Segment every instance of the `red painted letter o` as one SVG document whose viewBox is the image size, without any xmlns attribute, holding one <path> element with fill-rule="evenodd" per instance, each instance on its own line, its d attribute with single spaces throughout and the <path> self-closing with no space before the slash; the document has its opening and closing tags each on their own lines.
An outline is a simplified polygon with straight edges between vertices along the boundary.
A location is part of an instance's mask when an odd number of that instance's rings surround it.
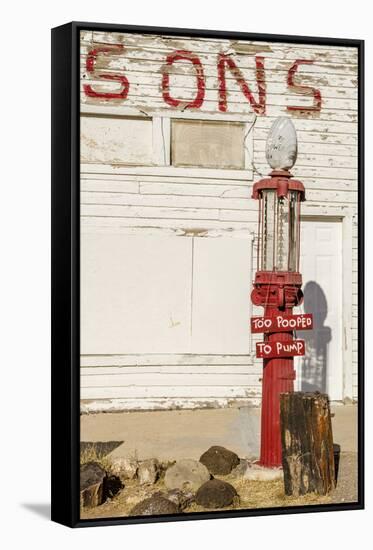
<svg viewBox="0 0 373 550">
<path fill-rule="evenodd" d="M 163 68 L 162 87 L 162 95 L 165 102 L 174 107 L 185 104 L 185 108 L 200 108 L 203 104 L 205 93 L 205 81 L 203 68 L 200 60 L 196 55 L 189 51 L 183 50 L 178 50 L 167 56 L 166 60 L 166 64 Z M 186 60 L 191 61 L 196 71 L 197 85 L 197 94 L 194 100 L 189 102 L 171 97 L 169 89 L 169 67 L 171 67 L 175 61 L 179 61 L 180 60 Z"/>
</svg>

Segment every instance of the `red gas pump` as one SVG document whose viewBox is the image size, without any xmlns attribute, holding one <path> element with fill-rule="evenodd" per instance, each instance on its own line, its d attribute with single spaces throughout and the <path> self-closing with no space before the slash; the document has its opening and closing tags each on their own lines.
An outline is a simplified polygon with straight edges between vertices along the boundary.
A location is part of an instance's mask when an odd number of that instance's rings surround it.
<svg viewBox="0 0 373 550">
<path fill-rule="evenodd" d="M 267 161 L 273 170 L 268 177 L 256 182 L 253 187 L 252 197 L 258 201 L 257 269 L 251 297 L 253 304 L 264 307 L 264 316 L 251 318 L 251 331 L 264 333 L 263 341 L 256 344 L 256 355 L 263 359 L 261 430 L 261 441 L 260 464 L 267 467 L 281 467 L 282 459 L 280 429 L 280 393 L 294 391 L 295 372 L 293 363 L 295 355 L 305 355 L 304 341 L 294 339 L 294 329 L 312 329 L 312 315 L 292 315 L 292 309 L 303 302 L 302 277 L 299 271 L 300 245 L 300 220 L 301 202 L 305 200 L 305 190 L 301 181 L 293 179 L 289 171 L 295 163 L 297 154 L 297 139 L 295 129 L 290 118 L 281 117 L 274 122 L 267 139 L 266 152 Z"/>
</svg>

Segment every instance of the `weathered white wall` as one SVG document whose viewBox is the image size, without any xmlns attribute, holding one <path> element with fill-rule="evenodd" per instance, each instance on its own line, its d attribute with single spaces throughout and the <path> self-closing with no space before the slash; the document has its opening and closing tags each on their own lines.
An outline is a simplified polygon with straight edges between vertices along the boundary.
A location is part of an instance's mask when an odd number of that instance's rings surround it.
<svg viewBox="0 0 373 550">
<path fill-rule="evenodd" d="M 82 359 L 81 394 L 84 410 L 123 408 L 226 406 L 260 402 L 261 361 L 254 359 L 255 340 L 250 338 L 249 332 L 251 274 L 254 270 L 257 203 L 250 198 L 252 183 L 268 172 L 264 154 L 266 134 L 276 116 L 291 115 L 298 133 L 299 153 L 293 173 L 304 182 L 308 196 L 302 212 L 309 220 L 337 220 L 343 225 L 343 295 L 344 397 L 357 397 L 357 216 L 357 54 L 356 49 L 237 41 L 161 37 L 93 32 L 82 32 L 81 53 L 82 95 L 81 231 L 82 235 Z M 201 166 L 172 166 L 171 129 L 173 119 L 217 121 L 233 126 L 240 122 L 244 132 L 242 141 L 243 169 L 240 158 L 231 158 L 214 168 L 202 161 L 213 153 L 218 162 L 223 151 L 202 152 Z M 177 50 L 189 50 L 198 56 L 203 66 L 206 88 L 203 104 L 197 109 L 185 109 L 185 102 L 174 108 L 163 101 L 161 88 L 162 72 L 167 55 Z M 217 53 L 230 52 L 256 99 L 255 55 L 264 56 L 266 99 L 266 113 L 255 113 L 232 75 L 227 71 L 227 112 L 218 111 Z M 170 78 L 170 95 L 188 102 L 196 97 L 196 75 L 191 62 L 176 62 Z M 296 93 L 287 86 L 288 71 L 296 59 L 314 60 L 313 64 L 300 64 L 294 80 L 321 91 L 321 111 L 287 111 L 287 105 L 313 105 L 313 95 Z M 88 97 L 82 88 L 89 83 L 96 92 L 119 92 L 120 82 L 101 79 L 100 74 L 125 75 L 130 84 L 127 99 Z M 125 49 L 97 55 L 94 72 L 87 71 L 87 55 L 90 50 L 117 44 Z M 189 154 L 196 159 L 196 149 Z"/>
</svg>

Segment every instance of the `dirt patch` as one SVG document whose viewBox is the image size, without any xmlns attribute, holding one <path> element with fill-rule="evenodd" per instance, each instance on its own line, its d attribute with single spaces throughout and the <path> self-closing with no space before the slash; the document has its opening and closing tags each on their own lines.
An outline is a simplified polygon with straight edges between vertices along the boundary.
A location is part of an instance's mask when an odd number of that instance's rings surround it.
<svg viewBox="0 0 373 550">
<path fill-rule="evenodd" d="M 334 503 L 340 503 L 357 502 L 358 498 L 358 489 L 357 485 L 358 473 L 358 468 L 357 453 L 349 452 L 347 453 L 341 453 L 339 458 L 338 473 L 338 481 L 337 486 L 331 495 L 331 501 Z"/>
</svg>

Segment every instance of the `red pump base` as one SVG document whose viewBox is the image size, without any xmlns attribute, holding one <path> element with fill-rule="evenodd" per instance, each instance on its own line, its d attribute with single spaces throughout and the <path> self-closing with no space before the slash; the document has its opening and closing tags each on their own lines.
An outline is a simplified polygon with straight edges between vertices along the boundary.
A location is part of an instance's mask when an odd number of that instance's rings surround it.
<svg viewBox="0 0 373 550">
<path fill-rule="evenodd" d="M 284 392 L 290 392 L 294 391 L 295 372 L 293 366 L 293 358 L 273 358 L 264 360 L 262 387 L 261 431 L 261 447 L 259 464 L 266 467 L 278 467 L 282 465 L 282 455 L 280 425 L 280 394 Z M 292 333 L 269 334 L 268 340 L 276 339 L 278 341 L 285 341 L 293 339 Z"/>
<path fill-rule="evenodd" d="M 263 364 L 262 395 L 261 424 L 261 447 L 259 465 L 266 467 L 280 467 L 282 463 L 282 455 L 280 425 L 280 393 L 294 391 L 295 374 L 292 357 L 288 358 L 278 358 L 264 359 Z M 303 299 L 301 288 L 302 281 L 300 273 L 274 272 L 257 272 L 251 299 L 255 305 L 260 305 L 264 307 L 264 316 L 273 317 L 280 313 L 290 315 L 293 307 L 301 303 Z M 270 333 L 265 335 L 265 341 L 293 341 L 293 331 L 288 332 Z"/>
</svg>

